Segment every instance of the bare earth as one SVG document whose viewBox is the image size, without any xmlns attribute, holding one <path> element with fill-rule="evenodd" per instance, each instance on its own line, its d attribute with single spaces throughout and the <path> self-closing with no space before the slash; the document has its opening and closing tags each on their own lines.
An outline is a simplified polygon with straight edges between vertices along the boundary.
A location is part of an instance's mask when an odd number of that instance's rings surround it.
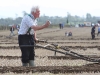
<svg viewBox="0 0 100 75">
<path fill-rule="evenodd" d="M 48 28 L 43 30 L 37 31 L 36 30 L 37 36 L 37 38 L 40 40 L 47 40 L 47 42 L 40 42 L 35 44 L 43 46 L 49 45 L 48 48 L 51 48 L 61 52 L 65 53 L 65 54 L 58 53 L 57 52 L 55 57 L 55 52 L 50 50 L 36 47 L 35 52 L 35 67 L 21 67 L 21 53 L 18 44 L 18 39 L 17 30 L 14 32 L 16 35 L 12 37 L 9 37 L 10 31 L 0 31 L 0 67 L 0 73 L 3 73 L 5 75 L 15 74 L 16 75 L 21 74 L 19 75 L 24 74 L 24 75 L 27 73 L 28 75 L 32 75 L 33 72 L 36 75 L 51 75 L 55 74 L 60 75 L 89 75 L 87 74 L 94 75 L 99 75 L 100 67 L 100 63 L 96 62 L 92 62 L 88 61 L 75 57 L 68 55 L 64 55 L 67 53 L 62 48 L 62 47 L 74 52 L 91 58 L 98 59 L 100 58 L 100 36 L 95 35 L 97 36 L 96 37 L 94 40 L 91 40 L 91 27 L 76 28 L 72 27 L 73 28 L 66 28 L 62 29 L 56 28 L 48 29 Z M 65 34 L 66 30 L 67 32 L 72 31 L 73 35 L 74 36 L 66 37 Z M 58 44 L 59 48 L 55 48 L 55 47 L 49 44 Z M 96 29 L 96 33 L 97 33 L 97 27 Z M 3 74 L 0 74 L 1 75 Z"/>
</svg>

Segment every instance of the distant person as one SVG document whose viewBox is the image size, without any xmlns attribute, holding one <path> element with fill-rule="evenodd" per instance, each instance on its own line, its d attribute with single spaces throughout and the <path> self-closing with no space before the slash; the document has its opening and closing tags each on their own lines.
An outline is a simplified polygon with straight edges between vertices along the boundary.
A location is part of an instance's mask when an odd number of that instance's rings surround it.
<svg viewBox="0 0 100 75">
<path fill-rule="evenodd" d="M 59 28 L 62 29 L 62 25 L 63 24 L 59 23 Z"/>
<path fill-rule="evenodd" d="M 13 26 L 10 27 L 10 33 L 11 31 L 10 36 L 14 36 L 14 33 L 15 27 Z"/>
<path fill-rule="evenodd" d="M 60 23 L 59 24 L 59 28 L 62 29 L 64 28 L 64 24 Z"/>
<path fill-rule="evenodd" d="M 100 27 L 99 25 L 98 30 L 97 37 L 100 33 Z"/>
<path fill-rule="evenodd" d="M 62 30 L 64 28 L 64 24 L 62 22 L 61 27 Z"/>
<path fill-rule="evenodd" d="M 16 29 L 19 31 L 20 26 L 18 25 L 17 24 Z"/>
<path fill-rule="evenodd" d="M 65 34 L 65 36 L 72 36 L 72 32 L 71 31 L 69 32 L 66 31 Z"/>
<path fill-rule="evenodd" d="M 68 36 L 72 36 L 72 32 L 70 31 L 68 34 Z"/>
<path fill-rule="evenodd" d="M 65 35 L 66 36 L 68 36 L 68 32 L 66 30 Z"/>
<path fill-rule="evenodd" d="M 94 25 L 91 30 L 91 33 L 92 39 L 95 39 L 95 31 L 96 25 Z"/>
</svg>

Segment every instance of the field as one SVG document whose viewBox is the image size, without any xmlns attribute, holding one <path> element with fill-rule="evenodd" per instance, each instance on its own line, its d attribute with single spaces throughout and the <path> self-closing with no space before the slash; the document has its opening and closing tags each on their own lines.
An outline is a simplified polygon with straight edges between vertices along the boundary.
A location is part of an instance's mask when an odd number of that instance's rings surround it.
<svg viewBox="0 0 100 75">
<path fill-rule="evenodd" d="M 88 60 L 88 58 L 98 60 L 100 59 L 100 36 L 95 35 L 97 36 L 96 37 L 94 40 L 91 40 L 91 27 L 87 27 L 77 28 L 71 27 L 73 28 L 66 28 L 62 29 L 56 28 L 49 29 L 51 28 L 43 29 L 45 30 L 36 31 L 37 35 L 37 38 L 40 40 L 47 40 L 47 42 L 42 42 L 36 43 L 37 45 L 46 46 L 48 43 L 49 45 L 50 46 L 47 46 L 48 49 L 45 49 L 36 47 L 35 50 L 35 67 L 22 67 L 21 60 L 21 52 L 18 45 L 18 39 L 17 30 L 14 32 L 16 35 L 12 37 L 9 37 L 10 31 L 0 31 L 0 75 L 33 75 L 31 74 L 38 75 L 95 75 L 99 75 L 100 69 L 100 64 L 97 62 L 95 62 Z M 88 57 L 87 59 L 73 56 L 67 54 L 66 51 L 71 51 L 86 57 Z M 72 31 L 73 35 L 74 36 L 67 37 L 65 36 L 65 32 L 68 31 Z M 58 45 L 57 48 L 53 45 L 51 45 L 49 44 L 56 44 Z M 54 50 L 58 50 L 56 52 L 54 51 L 48 50 L 50 49 L 49 48 Z M 97 33 L 97 27 L 96 29 L 96 33 Z M 64 50 L 65 49 L 67 50 Z M 61 52 L 63 53 L 60 53 Z"/>
</svg>

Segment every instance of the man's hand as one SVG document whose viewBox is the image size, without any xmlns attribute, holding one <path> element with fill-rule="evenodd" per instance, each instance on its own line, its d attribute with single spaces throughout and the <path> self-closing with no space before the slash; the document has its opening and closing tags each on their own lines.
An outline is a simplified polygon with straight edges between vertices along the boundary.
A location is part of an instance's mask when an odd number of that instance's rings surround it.
<svg viewBox="0 0 100 75">
<path fill-rule="evenodd" d="M 44 26 L 45 28 L 49 26 L 51 23 L 50 21 L 47 21 Z"/>
<path fill-rule="evenodd" d="M 39 40 L 36 38 L 35 37 L 35 41 L 37 44 Z"/>
</svg>

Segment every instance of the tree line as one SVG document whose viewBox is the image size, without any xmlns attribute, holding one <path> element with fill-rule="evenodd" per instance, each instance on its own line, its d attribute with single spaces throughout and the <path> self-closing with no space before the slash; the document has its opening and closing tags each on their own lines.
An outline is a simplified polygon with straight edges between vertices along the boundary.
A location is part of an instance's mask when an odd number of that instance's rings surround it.
<svg viewBox="0 0 100 75">
<path fill-rule="evenodd" d="M 100 17 L 94 16 L 93 16 L 89 13 L 86 14 L 86 17 L 82 17 L 78 16 L 77 15 L 73 16 L 69 13 L 66 14 L 68 15 L 64 17 L 54 16 L 49 16 L 43 15 L 38 18 L 38 24 L 42 24 L 45 23 L 46 20 L 50 20 L 53 26 L 54 25 L 58 25 L 59 23 L 63 23 L 65 25 L 70 25 L 83 24 L 85 22 L 97 23 L 100 19 Z M 0 26 L 8 26 L 14 24 L 20 24 L 22 19 L 22 17 L 18 17 L 14 19 L 12 18 L 7 18 L 3 19 L 5 18 L 0 18 Z M 23 16 L 27 14 L 24 10 L 23 15 Z"/>
</svg>

